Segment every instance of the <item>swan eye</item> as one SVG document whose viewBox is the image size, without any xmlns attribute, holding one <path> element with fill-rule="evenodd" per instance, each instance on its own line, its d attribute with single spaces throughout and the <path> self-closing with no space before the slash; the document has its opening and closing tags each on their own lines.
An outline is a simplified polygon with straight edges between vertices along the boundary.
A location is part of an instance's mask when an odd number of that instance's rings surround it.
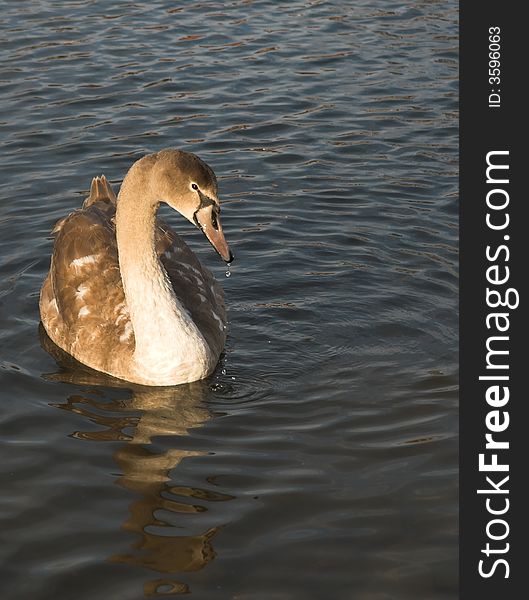
<svg viewBox="0 0 529 600">
<path fill-rule="evenodd" d="M 199 189 L 197 184 L 196 183 L 192 183 L 191 186 L 193 190 L 198 191 L 198 189 Z"/>
</svg>

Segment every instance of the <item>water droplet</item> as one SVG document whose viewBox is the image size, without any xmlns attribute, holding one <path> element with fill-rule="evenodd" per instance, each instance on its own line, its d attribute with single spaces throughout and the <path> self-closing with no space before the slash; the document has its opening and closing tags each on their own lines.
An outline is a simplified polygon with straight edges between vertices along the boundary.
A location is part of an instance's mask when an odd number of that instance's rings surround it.
<svg viewBox="0 0 529 600">
<path fill-rule="evenodd" d="M 223 374 L 221 375 L 226 375 L 226 369 L 222 369 L 221 373 Z"/>
<path fill-rule="evenodd" d="M 230 277 L 231 275 L 230 269 L 231 265 L 232 264 L 228 262 L 227 265 L 227 270 L 225 274 L 226 277 Z"/>
</svg>

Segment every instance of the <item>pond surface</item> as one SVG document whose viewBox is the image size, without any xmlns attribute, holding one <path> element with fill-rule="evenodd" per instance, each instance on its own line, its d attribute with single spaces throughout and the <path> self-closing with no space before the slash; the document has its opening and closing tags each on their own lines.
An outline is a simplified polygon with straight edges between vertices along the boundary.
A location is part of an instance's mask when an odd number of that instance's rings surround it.
<svg viewBox="0 0 529 600">
<path fill-rule="evenodd" d="M 458 474 L 457 343 L 458 47 L 456 2 L 372 0 L 330 1 L 30 1 L 2 2 L 0 56 L 0 433 L 1 595 L 3 600 L 130 600 L 188 594 L 200 600 L 366 600 L 455 599 L 457 595 Z M 227 279 L 225 267 L 199 233 L 168 209 L 161 211 L 221 282 L 226 292 L 230 324 L 225 358 L 209 381 L 161 389 L 116 387 L 78 370 L 59 367 L 39 342 L 38 296 L 51 253 L 50 230 L 56 220 L 80 206 L 93 176 L 104 173 L 117 188 L 134 159 L 169 146 L 197 152 L 219 176 L 225 234 L 237 258 Z"/>
</svg>

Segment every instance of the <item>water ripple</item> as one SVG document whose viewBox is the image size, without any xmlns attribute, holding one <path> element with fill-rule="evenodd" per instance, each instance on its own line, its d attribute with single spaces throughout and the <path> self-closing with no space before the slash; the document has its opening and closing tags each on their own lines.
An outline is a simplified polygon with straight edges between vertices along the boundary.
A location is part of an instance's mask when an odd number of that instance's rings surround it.
<svg viewBox="0 0 529 600">
<path fill-rule="evenodd" d="M 457 3 L 443 2 L 300 0 L 272 4 L 265 0 L 204 1 L 191 3 L 76 0 L 64 4 L 46 0 L 39 3 L 5 2 L 0 17 L 0 122 L 3 159 L 0 168 L 0 343 L 2 480 L 4 598 L 133 598 L 192 593 L 198 598 L 281 599 L 316 597 L 349 599 L 352 588 L 359 599 L 455 598 L 457 594 L 457 232 L 458 156 Z M 202 156 L 219 176 L 225 230 L 237 256 L 229 277 L 197 233 L 172 213 L 163 213 L 222 282 L 231 313 L 226 355 L 210 380 L 195 385 L 156 390 L 131 387 L 68 364 L 59 367 L 38 343 L 38 291 L 48 266 L 53 222 L 80 205 L 94 175 L 104 172 L 117 189 L 129 165 L 143 154 L 171 146 L 184 147 Z"/>
</svg>

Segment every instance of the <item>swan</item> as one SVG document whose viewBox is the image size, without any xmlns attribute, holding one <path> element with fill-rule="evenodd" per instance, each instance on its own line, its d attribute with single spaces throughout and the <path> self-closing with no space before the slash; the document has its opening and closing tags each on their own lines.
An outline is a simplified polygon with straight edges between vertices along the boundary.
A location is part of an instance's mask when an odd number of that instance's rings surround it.
<svg viewBox="0 0 529 600">
<path fill-rule="evenodd" d="M 161 202 L 165 202 L 201 230 L 224 261 L 230 263 L 233 259 L 222 229 L 216 176 L 211 168 L 194 154 L 174 149 L 167 149 L 143 157 L 132 165 L 123 181 L 117 198 L 105 176 L 93 178 L 89 195 L 81 208 L 58 221 L 53 229 L 54 243 L 50 268 L 41 290 L 39 306 L 42 324 L 47 334 L 56 345 L 84 365 L 117 378 L 142 385 L 161 386 L 193 382 L 208 376 L 217 364 L 226 339 L 226 313 L 222 288 L 180 237 L 156 215 Z"/>
</svg>

